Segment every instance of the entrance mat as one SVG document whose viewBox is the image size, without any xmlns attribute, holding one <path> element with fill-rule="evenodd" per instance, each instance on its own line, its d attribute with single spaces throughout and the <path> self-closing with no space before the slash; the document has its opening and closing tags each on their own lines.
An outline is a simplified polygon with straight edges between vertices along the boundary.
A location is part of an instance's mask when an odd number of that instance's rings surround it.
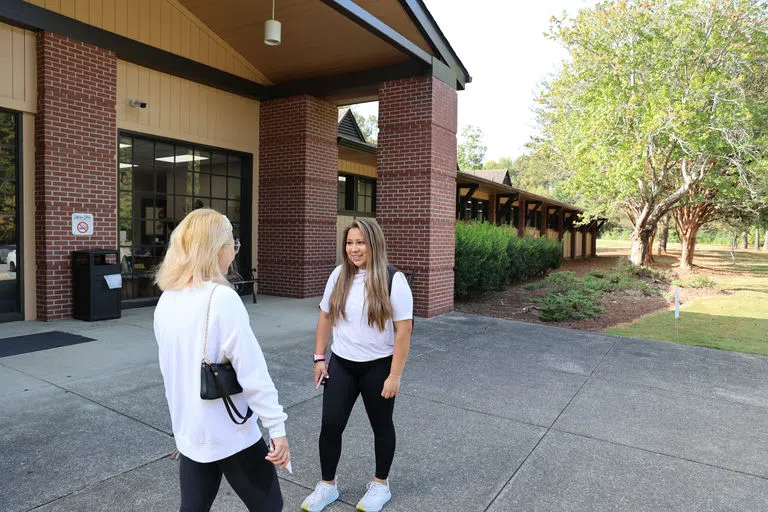
<svg viewBox="0 0 768 512">
<path fill-rule="evenodd" d="M 48 331 L 39 333 L 0 339 L 0 357 L 4 357 L 71 345 L 97 340 L 82 336 L 59 331 Z"/>
</svg>

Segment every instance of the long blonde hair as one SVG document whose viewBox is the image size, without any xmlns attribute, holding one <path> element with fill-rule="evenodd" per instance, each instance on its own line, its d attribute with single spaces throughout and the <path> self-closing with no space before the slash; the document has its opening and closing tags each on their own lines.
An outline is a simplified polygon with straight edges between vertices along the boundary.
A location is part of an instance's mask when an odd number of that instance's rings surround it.
<svg viewBox="0 0 768 512">
<path fill-rule="evenodd" d="M 214 210 L 202 208 L 191 211 L 171 233 L 169 245 L 165 256 L 156 273 L 155 282 L 161 290 L 176 290 L 185 288 L 202 286 L 204 281 L 213 281 L 221 284 L 229 285 L 219 266 L 218 256 L 221 249 L 227 244 L 232 242 L 232 226 L 227 217 Z"/>
<path fill-rule="evenodd" d="M 349 231 L 356 228 L 362 232 L 368 252 L 367 273 L 365 288 L 368 317 L 368 326 L 375 326 L 381 331 L 385 330 L 386 322 L 394 316 L 388 290 L 388 275 L 387 270 L 388 264 L 385 241 L 383 231 L 375 221 L 366 219 L 357 219 L 345 229 L 341 242 L 341 249 L 344 256 L 341 270 L 330 298 L 330 310 L 331 324 L 335 326 L 340 318 L 346 319 L 345 310 L 347 298 L 354 278 L 358 271 L 357 267 L 346 254 L 345 248 Z"/>
</svg>

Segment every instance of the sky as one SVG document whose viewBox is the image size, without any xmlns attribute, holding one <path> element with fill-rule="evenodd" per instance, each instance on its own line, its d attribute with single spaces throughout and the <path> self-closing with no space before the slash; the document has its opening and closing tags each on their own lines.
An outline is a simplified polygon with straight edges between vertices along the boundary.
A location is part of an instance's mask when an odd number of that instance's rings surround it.
<svg viewBox="0 0 768 512">
<path fill-rule="evenodd" d="M 495 160 L 505 156 L 514 158 L 524 153 L 525 145 L 536 132 L 533 109 L 537 88 L 542 80 L 554 73 L 566 54 L 560 46 L 544 37 L 552 15 L 560 16 L 564 10 L 572 17 L 580 8 L 594 6 L 595 0 L 537 0 L 533 1 L 487 0 L 424 0 L 431 13 L 472 77 L 465 90 L 458 93 L 458 121 L 459 133 L 468 124 L 481 128 L 484 134 L 483 141 L 487 147 L 486 160 Z M 377 114 L 377 102 L 354 107 L 362 115 Z"/>
</svg>

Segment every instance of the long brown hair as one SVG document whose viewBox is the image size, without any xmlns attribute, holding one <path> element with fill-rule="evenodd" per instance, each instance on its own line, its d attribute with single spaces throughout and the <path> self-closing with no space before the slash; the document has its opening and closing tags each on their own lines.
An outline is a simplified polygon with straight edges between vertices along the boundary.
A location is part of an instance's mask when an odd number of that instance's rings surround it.
<svg viewBox="0 0 768 512">
<path fill-rule="evenodd" d="M 375 221 L 367 219 L 357 219 L 345 229 L 341 242 L 341 249 L 344 256 L 341 270 L 330 298 L 330 310 L 331 324 L 335 326 L 340 317 L 346 320 L 345 310 L 347 298 L 354 278 L 358 271 L 357 267 L 347 256 L 345 248 L 349 231 L 356 228 L 361 231 L 367 247 L 368 259 L 366 267 L 367 275 L 365 288 L 368 317 L 368 325 L 377 327 L 379 331 L 383 331 L 387 321 L 393 317 L 393 311 L 389 296 L 387 267 L 388 263 L 384 235 L 382 229 Z"/>
</svg>

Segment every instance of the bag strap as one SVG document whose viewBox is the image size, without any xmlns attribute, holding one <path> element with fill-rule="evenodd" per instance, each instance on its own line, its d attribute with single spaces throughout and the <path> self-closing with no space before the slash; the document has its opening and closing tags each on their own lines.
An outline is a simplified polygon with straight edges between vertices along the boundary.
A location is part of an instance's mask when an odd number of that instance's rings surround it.
<svg viewBox="0 0 768 512">
<path fill-rule="evenodd" d="M 244 417 L 238 410 L 235 405 L 230 396 L 225 394 L 221 388 L 219 379 L 214 379 L 215 384 L 220 395 L 221 393 L 228 414 L 233 422 L 239 425 L 243 424 L 252 416 L 253 412 L 249 406 L 246 413 Z M 242 421 L 235 420 L 235 415 L 242 420 Z"/>
<path fill-rule="evenodd" d="M 203 357 L 202 361 L 208 364 L 214 364 L 206 358 L 207 346 L 207 341 L 209 321 L 210 310 L 212 301 L 212 297 L 215 290 L 219 285 L 216 283 L 210 293 L 209 298 L 206 315 L 206 319 L 204 333 L 204 340 Z"/>
<path fill-rule="evenodd" d="M 392 287 L 394 275 L 398 272 L 398 269 L 394 266 L 390 264 L 387 266 L 388 280 L 388 294 L 391 298 Z"/>
</svg>

